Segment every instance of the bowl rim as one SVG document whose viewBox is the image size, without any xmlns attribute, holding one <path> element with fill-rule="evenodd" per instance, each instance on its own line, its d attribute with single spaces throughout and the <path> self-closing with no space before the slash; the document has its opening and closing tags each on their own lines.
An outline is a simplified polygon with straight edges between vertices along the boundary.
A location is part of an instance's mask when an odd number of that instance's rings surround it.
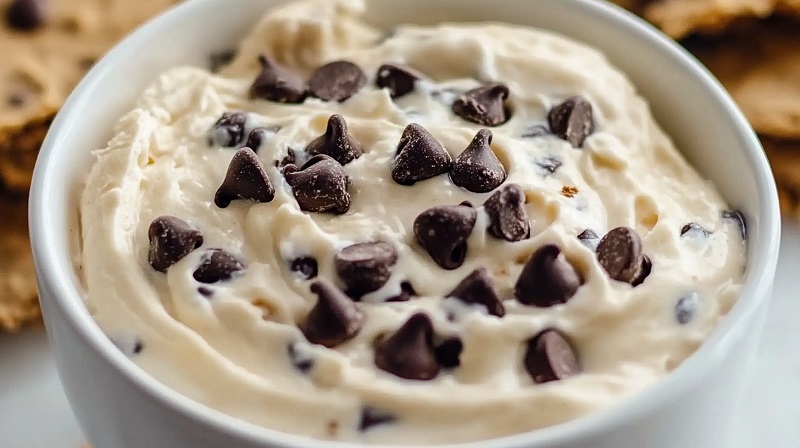
<svg viewBox="0 0 800 448">
<path fill-rule="evenodd" d="M 439 446 L 454 448 L 501 446 L 509 448 L 535 447 L 587 437 L 634 420 L 638 414 L 660 407 L 673 396 L 710 372 L 743 336 L 737 334 L 739 321 L 751 319 L 767 303 L 778 258 L 780 231 L 777 191 L 770 167 L 757 136 L 724 88 L 695 58 L 677 44 L 647 23 L 616 5 L 592 0 L 561 0 L 606 19 L 614 26 L 625 29 L 633 38 L 650 40 L 662 49 L 664 58 L 672 59 L 713 93 L 716 111 L 726 117 L 745 151 L 757 184 L 759 203 L 758 247 L 749 247 L 748 278 L 736 303 L 700 348 L 673 371 L 653 385 L 610 407 L 560 424 L 531 431 L 482 441 Z M 66 176 L 59 177 L 55 154 L 63 151 L 62 138 L 76 122 L 76 111 L 85 106 L 88 95 L 113 69 L 115 60 L 162 33 L 169 25 L 194 9 L 208 6 L 217 0 L 193 0 L 174 7 L 140 27 L 112 49 L 93 67 L 69 97 L 51 125 L 37 160 L 30 194 L 29 221 L 32 248 L 40 287 L 81 338 L 109 364 L 117 374 L 150 399 L 200 425 L 205 425 L 245 442 L 267 446 L 304 447 L 313 439 L 315 446 L 333 448 L 360 447 L 366 445 L 318 440 L 278 431 L 246 422 L 203 405 L 166 386 L 137 366 L 114 346 L 88 313 L 76 284 L 72 281 L 74 268 L 60 263 L 61 257 L 55 249 L 60 238 L 50 222 L 57 222 L 45 199 L 74 181 Z"/>
</svg>

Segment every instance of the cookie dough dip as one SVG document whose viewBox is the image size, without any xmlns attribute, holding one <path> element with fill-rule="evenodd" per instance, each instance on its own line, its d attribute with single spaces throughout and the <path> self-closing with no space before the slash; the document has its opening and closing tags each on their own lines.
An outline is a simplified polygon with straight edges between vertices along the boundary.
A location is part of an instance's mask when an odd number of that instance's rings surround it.
<svg viewBox="0 0 800 448">
<path fill-rule="evenodd" d="M 138 365 L 158 380 L 202 404 L 254 424 L 312 438 L 367 443 L 428 445 L 489 439 L 553 425 L 611 407 L 660 380 L 697 349 L 734 304 L 744 278 L 746 223 L 679 154 L 629 80 L 593 48 L 548 32 L 498 23 L 444 24 L 432 27 L 402 26 L 387 35 L 361 22 L 362 2 L 316 1 L 296 3 L 268 12 L 239 47 L 233 62 L 216 73 L 197 67 L 175 67 L 157 78 L 116 126 L 106 148 L 98 150 L 80 202 L 82 238 L 78 265 L 90 311 L 109 338 Z"/>
</svg>

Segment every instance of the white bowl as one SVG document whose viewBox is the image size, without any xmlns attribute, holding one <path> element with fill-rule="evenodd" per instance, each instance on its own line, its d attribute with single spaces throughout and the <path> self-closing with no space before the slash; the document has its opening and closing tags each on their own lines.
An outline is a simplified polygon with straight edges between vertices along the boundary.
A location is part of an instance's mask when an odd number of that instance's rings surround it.
<svg viewBox="0 0 800 448">
<path fill-rule="evenodd" d="M 625 11 L 595 0 L 543 0 L 523 2 L 516 0 L 406 0 L 399 9 L 395 0 L 370 0 L 369 22 L 385 27 L 404 22 L 430 24 L 440 21 L 504 21 L 549 29 L 596 46 L 628 74 L 649 101 L 658 120 L 698 170 L 714 182 L 730 204 L 746 212 L 750 229 L 747 284 L 736 306 L 695 354 L 658 384 L 608 410 L 553 427 L 495 440 L 458 445 L 462 447 L 611 448 L 697 448 L 725 447 L 728 428 L 747 379 L 766 314 L 777 259 L 780 227 L 776 190 L 770 169 L 755 135 L 725 91 L 696 61 L 658 32 Z M 103 147 L 116 120 L 126 111 L 145 86 L 167 68 L 184 64 L 205 65 L 210 52 L 231 48 L 251 27 L 257 18 L 279 0 L 193 0 L 179 6 L 139 29 L 102 59 L 75 90 L 52 125 L 37 163 L 31 194 L 30 215 L 32 241 L 45 320 L 64 387 L 84 432 L 94 445 L 102 448 L 343 447 L 352 445 L 314 441 L 251 425 L 202 406 L 162 385 L 133 364 L 106 338 L 85 308 L 70 254 L 79 236 L 77 221 L 77 196 L 92 161 L 90 150 Z"/>
</svg>

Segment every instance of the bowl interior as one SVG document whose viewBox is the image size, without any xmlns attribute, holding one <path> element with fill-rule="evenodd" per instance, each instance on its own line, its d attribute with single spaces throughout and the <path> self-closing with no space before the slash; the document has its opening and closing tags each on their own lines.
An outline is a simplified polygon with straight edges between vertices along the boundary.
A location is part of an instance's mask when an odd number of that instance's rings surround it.
<svg viewBox="0 0 800 448">
<path fill-rule="evenodd" d="M 700 352 L 732 339 L 736 329 L 730 321 L 755 309 L 763 298 L 755 292 L 764 288 L 775 265 L 779 235 L 776 192 L 767 163 L 751 130 L 726 94 L 704 69 L 653 29 L 617 8 L 591 0 L 540 0 L 536 2 L 463 0 L 408 0 L 398 9 L 394 0 L 369 0 L 368 21 L 385 29 L 403 22 L 431 24 L 442 21 L 502 21 L 550 29 L 598 47 L 633 80 L 642 95 L 647 98 L 658 121 L 701 174 L 713 182 L 731 205 L 744 211 L 750 221 L 750 281 L 739 303 Z M 196 0 L 187 2 L 136 32 L 99 62 L 72 95 L 51 128 L 37 164 L 31 199 L 31 232 L 40 281 L 53 285 L 52 290 L 63 292 L 55 300 L 94 345 L 115 363 L 126 364 L 122 369 L 133 376 L 135 369 L 104 337 L 82 305 L 70 253 L 81 232 L 77 224 L 77 202 L 83 180 L 93 160 L 90 151 L 104 147 L 118 118 L 128 111 L 136 97 L 162 70 L 181 65 L 207 66 L 210 53 L 233 48 L 263 12 L 282 0 Z M 609 412 L 539 431 L 542 440 L 599 425 Z M 648 397 L 638 396 L 634 401 L 661 399 L 653 389 Z M 689 366 L 702 353 L 697 353 L 676 372 L 699 366 Z M 155 380 L 141 380 L 157 388 Z"/>
</svg>

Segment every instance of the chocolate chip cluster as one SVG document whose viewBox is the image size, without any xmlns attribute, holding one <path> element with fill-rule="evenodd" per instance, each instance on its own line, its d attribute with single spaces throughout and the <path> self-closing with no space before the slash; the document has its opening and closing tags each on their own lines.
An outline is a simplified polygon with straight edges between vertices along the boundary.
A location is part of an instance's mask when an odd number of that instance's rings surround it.
<svg viewBox="0 0 800 448">
<path fill-rule="evenodd" d="M 469 255 L 468 240 L 473 231 L 486 232 L 490 237 L 511 245 L 532 237 L 524 190 L 518 184 L 506 183 L 506 169 L 492 150 L 492 131 L 480 128 L 464 151 L 454 160 L 432 133 L 414 122 L 403 129 L 390 170 L 393 181 L 411 189 L 417 183 L 446 173 L 454 185 L 473 193 L 492 193 L 478 208 L 470 202 L 432 207 L 421 212 L 413 222 L 414 240 L 439 268 L 450 271 L 461 267 Z M 332 261 L 340 288 L 330 279 L 318 278 L 318 260 L 311 255 L 290 261 L 289 268 L 309 283 L 310 290 L 318 299 L 298 326 L 309 342 L 333 349 L 358 335 L 366 321 L 360 298 L 385 286 L 400 258 L 397 249 L 387 241 L 366 241 L 340 249 Z M 568 303 L 584 285 L 586 278 L 557 244 L 545 244 L 537 248 L 525 262 L 513 288 L 513 297 L 500 297 L 487 269 L 480 267 L 467 274 L 445 297 L 481 307 L 490 315 L 502 320 L 506 313 L 505 304 L 512 299 L 526 306 L 545 308 Z M 345 166 L 364 154 L 364 147 L 349 131 L 344 117 L 331 115 L 324 133 L 306 144 L 304 151 L 311 157 L 298 168 L 292 151 L 285 160 L 276 161 L 300 209 L 310 213 L 348 214 L 351 203 Z M 375 341 L 374 366 L 404 379 L 426 381 L 437 377 L 442 370 L 458 368 L 463 347 L 461 339 L 439 335 L 430 316 L 419 311 L 390 333 Z M 207 133 L 209 146 L 238 148 L 214 197 L 215 206 L 225 208 L 237 200 L 265 203 L 272 201 L 276 193 L 256 152 L 276 128 L 256 128 L 247 133 L 247 113 L 230 112 L 223 114 Z M 250 88 L 251 99 L 298 104 L 310 96 L 326 101 L 345 101 L 365 85 L 368 79 L 358 66 L 348 61 L 334 61 L 316 69 L 307 80 L 266 56 L 260 56 L 261 70 Z M 654 269 L 638 234 L 631 228 L 619 226 L 600 238 L 588 228 L 576 237 L 596 253 L 596 260 L 611 279 L 638 287 Z M 581 373 L 580 357 L 569 336 L 557 328 L 547 328 L 526 340 L 522 362 L 535 384 L 557 380 Z M 151 222 L 149 262 L 154 270 L 162 272 L 203 245 L 203 233 L 177 217 L 162 216 Z M 591 102 L 576 95 L 553 107 L 547 114 L 547 126 L 539 125 L 526 131 L 522 138 L 551 134 L 579 149 L 596 127 Z M 508 86 L 494 82 L 459 94 L 450 107 L 453 113 L 465 121 L 489 127 L 500 126 L 511 118 Z M 247 269 L 239 259 L 220 248 L 207 249 L 193 275 L 200 284 L 229 281 Z M 396 64 L 384 64 L 377 71 L 374 82 L 396 99 L 413 92 L 424 75 L 412 68 Z M 386 301 L 409 301 L 415 297 L 413 279 L 404 279 L 400 294 Z M 551 158 L 536 162 L 546 176 L 561 167 L 561 161 Z M 679 319 L 688 321 L 693 298 L 689 297 L 678 307 Z M 485 229 L 475 229 L 480 207 L 488 218 Z M 691 223 L 681 230 L 681 235 L 698 230 Z M 730 212 L 729 219 L 741 217 Z"/>
</svg>

